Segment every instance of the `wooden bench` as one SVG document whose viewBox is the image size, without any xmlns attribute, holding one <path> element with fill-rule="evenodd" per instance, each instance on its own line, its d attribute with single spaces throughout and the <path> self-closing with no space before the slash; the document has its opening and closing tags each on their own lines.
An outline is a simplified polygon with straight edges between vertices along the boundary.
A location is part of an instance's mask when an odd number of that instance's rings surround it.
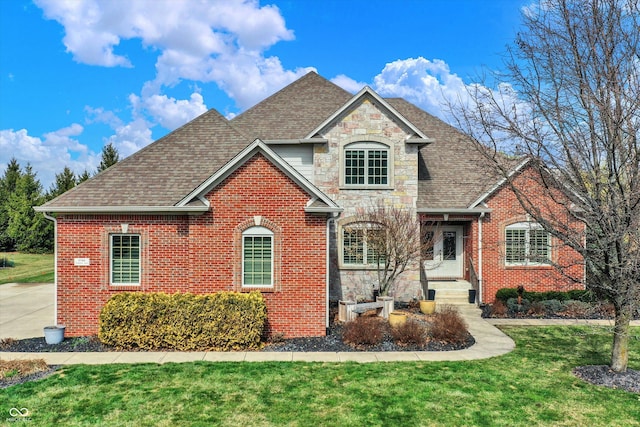
<svg viewBox="0 0 640 427">
<path fill-rule="evenodd" d="M 378 297 L 377 302 L 361 303 L 357 303 L 354 301 L 339 301 L 339 314 L 338 312 L 339 321 L 348 321 L 353 320 L 359 316 L 359 315 L 371 310 L 377 310 L 378 316 L 388 319 L 389 315 L 394 309 L 394 299 L 391 297 Z"/>
</svg>

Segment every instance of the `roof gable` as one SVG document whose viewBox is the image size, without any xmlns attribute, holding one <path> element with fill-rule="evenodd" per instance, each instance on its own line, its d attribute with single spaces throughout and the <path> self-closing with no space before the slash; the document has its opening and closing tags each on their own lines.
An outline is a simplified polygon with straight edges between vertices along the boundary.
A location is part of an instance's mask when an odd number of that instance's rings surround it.
<svg viewBox="0 0 640 427">
<path fill-rule="evenodd" d="M 310 182 L 299 172 L 287 163 L 263 142 L 257 138 L 253 143 L 247 146 L 225 165 L 217 171 L 180 201 L 176 206 L 187 206 L 195 200 L 205 201 L 204 196 L 221 183 L 235 171 L 250 159 L 259 153 L 284 173 L 311 197 L 308 206 L 308 212 L 338 212 L 342 210 L 338 205 Z"/>
<path fill-rule="evenodd" d="M 409 129 L 415 134 L 415 138 L 410 138 L 410 142 L 417 142 L 428 143 L 432 141 L 425 133 L 405 117 L 391 105 L 368 86 L 366 86 L 334 112 L 305 136 L 306 140 L 314 137 L 318 134 L 321 134 L 323 130 L 329 126 L 340 117 L 346 114 L 366 99 L 368 99 L 375 103 L 380 108 L 387 111 L 392 118 L 394 118 Z"/>
</svg>

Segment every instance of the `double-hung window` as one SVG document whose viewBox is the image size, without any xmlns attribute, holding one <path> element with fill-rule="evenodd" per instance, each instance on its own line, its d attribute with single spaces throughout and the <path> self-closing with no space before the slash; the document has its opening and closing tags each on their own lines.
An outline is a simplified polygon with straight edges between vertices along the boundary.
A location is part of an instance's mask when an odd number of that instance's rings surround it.
<svg viewBox="0 0 640 427">
<path fill-rule="evenodd" d="M 369 228 L 362 226 L 355 226 L 353 227 L 347 227 L 343 228 L 343 264 L 350 265 L 376 266 L 378 262 L 384 263 L 384 258 L 378 256 L 378 251 L 376 251 L 374 241 L 378 241 L 377 237 L 381 230 L 374 228 Z"/>
<path fill-rule="evenodd" d="M 551 245 L 549 233 L 536 223 L 522 222 L 507 226 L 505 230 L 505 261 L 507 265 L 538 265 L 549 264 L 551 259 Z"/>
<path fill-rule="evenodd" d="M 257 226 L 245 230 L 242 234 L 242 285 L 250 287 L 269 287 L 273 286 L 273 232 L 265 227 Z"/>
<path fill-rule="evenodd" d="M 344 186 L 386 186 L 390 185 L 390 156 L 388 147 L 382 144 L 376 143 L 355 143 L 347 146 L 344 151 Z"/>
<path fill-rule="evenodd" d="M 140 260 L 141 250 L 140 235 L 134 234 L 114 234 L 110 236 L 110 253 L 111 257 L 110 264 L 110 274 L 111 284 L 116 285 L 140 285 Z"/>
</svg>

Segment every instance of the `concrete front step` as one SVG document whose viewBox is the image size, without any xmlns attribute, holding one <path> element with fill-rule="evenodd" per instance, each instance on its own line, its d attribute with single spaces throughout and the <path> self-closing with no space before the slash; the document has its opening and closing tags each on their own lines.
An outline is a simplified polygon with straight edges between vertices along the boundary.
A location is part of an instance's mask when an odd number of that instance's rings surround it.
<svg viewBox="0 0 640 427">
<path fill-rule="evenodd" d="M 476 305 L 468 303 L 468 298 L 469 290 L 472 289 L 472 284 L 465 280 L 454 280 L 450 281 L 429 281 L 429 289 L 434 289 L 436 292 L 435 297 L 435 301 L 442 304 L 473 306 Z"/>
</svg>

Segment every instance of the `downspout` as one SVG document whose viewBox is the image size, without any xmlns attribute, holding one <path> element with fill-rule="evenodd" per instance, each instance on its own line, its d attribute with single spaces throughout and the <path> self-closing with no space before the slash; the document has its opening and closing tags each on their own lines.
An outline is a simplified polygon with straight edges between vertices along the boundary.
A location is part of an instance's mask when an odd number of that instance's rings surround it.
<svg viewBox="0 0 640 427">
<path fill-rule="evenodd" d="M 330 308 L 330 303 L 329 299 L 330 295 L 330 251 L 331 223 L 335 220 L 332 213 L 327 219 L 326 232 L 326 270 L 325 277 L 326 275 L 325 296 L 326 307 L 325 310 L 325 324 L 326 330 L 325 334 L 329 334 L 330 324 L 329 314 Z"/>
<path fill-rule="evenodd" d="M 46 212 L 43 212 L 44 217 L 54 223 L 54 325 L 58 325 L 58 320 L 57 315 L 58 311 L 57 302 L 58 290 L 57 269 L 58 265 L 57 230 L 57 219 Z"/>
<path fill-rule="evenodd" d="M 479 292 L 478 301 L 479 304 L 483 302 L 483 268 L 483 239 L 482 241 L 483 233 L 483 227 L 482 229 L 484 215 L 486 213 L 482 212 L 479 217 L 478 222 L 478 277 L 478 294 Z"/>
</svg>

